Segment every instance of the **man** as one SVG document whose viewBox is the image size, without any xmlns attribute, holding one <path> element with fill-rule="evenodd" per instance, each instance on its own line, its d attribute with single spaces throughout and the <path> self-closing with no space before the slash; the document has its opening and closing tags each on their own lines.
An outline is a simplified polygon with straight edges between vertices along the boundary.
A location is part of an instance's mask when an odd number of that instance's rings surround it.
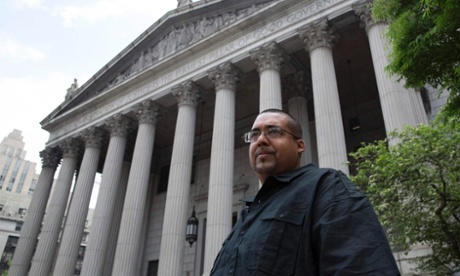
<svg viewBox="0 0 460 276">
<path fill-rule="evenodd" d="M 253 200 L 246 200 L 247 207 L 242 211 L 240 218 L 224 243 L 211 271 L 211 275 L 274 275 L 278 276 L 287 275 L 400 275 L 384 232 L 369 201 L 343 173 L 330 169 L 319 169 L 312 164 L 300 168 L 300 157 L 305 148 L 301 127 L 297 120 L 279 109 L 268 109 L 259 114 L 249 132 L 245 134 L 245 141 L 250 143 L 249 152 L 250 164 L 263 186 Z"/>
</svg>

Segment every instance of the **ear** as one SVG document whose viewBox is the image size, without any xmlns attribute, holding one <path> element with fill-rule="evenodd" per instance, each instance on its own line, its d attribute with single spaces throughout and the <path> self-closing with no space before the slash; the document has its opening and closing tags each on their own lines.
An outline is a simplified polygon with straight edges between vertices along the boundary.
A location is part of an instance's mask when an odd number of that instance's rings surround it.
<svg viewBox="0 0 460 276">
<path fill-rule="evenodd" d="M 303 139 L 301 139 L 297 140 L 297 142 L 298 150 L 297 150 L 299 154 L 303 153 L 305 150 L 305 143 Z"/>
</svg>

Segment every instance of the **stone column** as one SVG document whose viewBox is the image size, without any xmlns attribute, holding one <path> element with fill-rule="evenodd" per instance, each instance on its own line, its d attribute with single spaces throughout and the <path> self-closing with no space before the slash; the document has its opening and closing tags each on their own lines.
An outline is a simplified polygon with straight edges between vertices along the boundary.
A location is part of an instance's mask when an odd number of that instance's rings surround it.
<svg viewBox="0 0 460 276">
<path fill-rule="evenodd" d="M 104 138 L 104 133 L 100 128 L 92 127 L 83 132 L 82 135 L 85 142 L 85 150 L 81 166 L 73 192 L 72 199 L 67 214 L 66 221 L 61 240 L 53 276 L 70 276 L 74 275 L 75 266 L 81 243 L 94 182 L 100 155 L 102 145 Z"/>
<path fill-rule="evenodd" d="M 137 267 L 136 267 L 139 256 L 144 214 L 144 209 L 147 196 L 150 170 L 154 144 L 156 125 L 163 112 L 162 107 L 156 103 L 150 100 L 146 100 L 135 107 L 135 111 L 138 117 L 139 125 L 128 183 L 120 226 L 118 239 L 113 268 L 113 275 L 136 276 Z"/>
<path fill-rule="evenodd" d="M 348 174 L 349 170 L 346 164 L 347 160 L 347 155 L 341 109 L 332 54 L 332 49 L 335 38 L 336 39 L 328 25 L 327 20 L 321 20 L 314 23 L 310 26 L 300 31 L 300 35 L 306 45 L 306 49 L 310 54 L 315 117 L 316 130 L 317 134 L 318 158 L 320 167 L 330 167 L 341 171 Z"/>
<path fill-rule="evenodd" d="M 110 140 L 104 165 L 102 177 L 102 181 L 100 187 L 96 206 L 93 217 L 92 224 L 90 231 L 90 237 L 86 249 L 81 275 L 102 275 L 107 252 L 111 229 L 115 208 L 117 201 L 117 197 L 122 168 L 127 136 L 131 122 L 131 120 L 125 116 L 119 114 L 106 121 L 106 125 L 110 130 Z"/>
<path fill-rule="evenodd" d="M 55 187 L 46 211 L 46 215 L 43 224 L 35 254 L 32 261 L 32 266 L 29 275 L 42 276 L 48 276 L 50 273 L 57 247 L 59 235 L 61 231 L 64 215 L 67 205 L 69 195 L 77 164 L 82 152 L 82 143 L 77 140 L 69 138 L 59 145 L 63 153 L 63 159 L 58 178 L 55 183 Z"/>
<path fill-rule="evenodd" d="M 226 63 L 208 72 L 210 79 L 214 83 L 216 90 L 215 110 L 212 143 L 211 154 L 207 216 L 206 237 L 204 269 L 205 273 L 209 273 L 223 242 L 231 230 L 232 224 L 233 178 L 234 158 L 235 116 L 235 90 L 240 81 L 243 73 L 230 63 Z"/>
<path fill-rule="evenodd" d="M 124 202 L 131 164 L 126 162 L 124 162 L 122 169 L 118 192 L 117 195 L 116 205 L 114 208 L 114 216 L 112 220 L 111 228 L 105 263 L 104 272 L 102 275 L 112 275 L 112 271 L 115 254 L 116 249 L 119 230 L 123 208 L 123 204 Z"/>
<path fill-rule="evenodd" d="M 305 165 L 312 162 L 312 154 L 310 132 L 308 112 L 307 101 L 307 95 L 311 90 L 311 82 L 307 78 L 305 72 L 301 71 L 296 73 L 288 76 L 284 79 L 284 89 L 288 94 L 288 106 L 289 114 L 298 119 L 299 123 L 301 124 L 303 133 L 302 135 L 303 140 L 305 141 L 306 147 L 301 159 L 301 165 Z"/>
<path fill-rule="evenodd" d="M 165 209 L 161 244 L 160 251 L 158 275 L 179 276 L 183 275 L 183 270 L 184 248 L 186 244 L 185 236 L 187 217 L 187 210 L 190 193 L 190 188 L 192 168 L 194 137 L 196 117 L 196 108 L 198 104 L 204 96 L 201 87 L 190 81 L 188 81 L 174 88 L 172 92 L 178 102 L 178 114 L 175 132 L 172 156 L 168 184 L 168 188 Z"/>
<path fill-rule="evenodd" d="M 282 97 L 281 86 L 280 71 L 286 60 L 286 56 L 283 50 L 274 42 L 272 42 L 267 45 L 250 52 L 251 59 L 256 63 L 258 71 L 260 75 L 260 97 L 259 112 L 270 108 L 282 109 Z"/>
<path fill-rule="evenodd" d="M 12 261 L 12 265 L 9 271 L 8 275 L 26 275 L 29 270 L 32 258 L 34 252 L 45 211 L 47 203 L 49 198 L 55 172 L 60 162 L 62 154 L 60 150 L 48 147 L 39 153 L 43 163 L 42 170 L 38 179 L 36 187 L 25 218 L 23 226 L 20 233 L 20 237 L 16 248 L 14 257 Z"/>
<path fill-rule="evenodd" d="M 361 5 L 355 7 L 355 12 L 361 21 L 366 30 L 368 37 L 375 73 L 386 131 L 389 132 L 400 128 L 404 125 L 416 125 L 420 123 L 428 123 L 427 117 L 423 110 L 423 103 L 419 94 L 416 94 L 412 88 L 408 90 L 404 88 L 404 81 L 399 82 L 396 76 L 389 76 L 385 69 L 389 63 L 387 58 L 390 48 L 383 36 L 387 24 L 383 22 L 375 22 L 372 20 L 371 13 L 369 9 Z"/>
</svg>

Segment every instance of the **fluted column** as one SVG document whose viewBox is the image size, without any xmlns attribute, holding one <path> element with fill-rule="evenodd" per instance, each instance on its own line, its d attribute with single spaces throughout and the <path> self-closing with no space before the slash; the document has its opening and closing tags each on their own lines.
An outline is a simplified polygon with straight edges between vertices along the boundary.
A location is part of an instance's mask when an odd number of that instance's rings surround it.
<svg viewBox="0 0 460 276">
<path fill-rule="evenodd" d="M 44 216 L 47 203 L 49 198 L 55 172 L 60 162 L 62 154 L 59 149 L 46 147 L 47 148 L 39 153 L 42 160 L 42 169 L 31 201 L 20 233 L 20 237 L 16 248 L 14 257 L 12 261 L 12 265 L 9 271 L 9 275 L 26 275 L 29 270 L 32 258 L 34 252 L 42 221 Z"/>
<path fill-rule="evenodd" d="M 298 119 L 298 120 L 302 127 L 303 132 L 302 137 L 305 142 L 306 146 L 305 150 L 302 155 L 301 160 L 301 165 L 305 165 L 312 162 L 312 154 L 310 132 L 308 112 L 307 101 L 307 94 L 311 89 L 311 83 L 307 78 L 305 72 L 300 71 L 292 75 L 287 76 L 284 80 L 284 89 L 288 94 L 288 106 L 289 114 Z"/>
<path fill-rule="evenodd" d="M 114 208 L 114 216 L 112 220 L 111 229 L 107 251 L 103 275 L 112 275 L 112 271 L 117 243 L 118 236 L 122 214 L 123 209 L 123 205 L 125 197 L 131 164 L 124 161 L 122 168 L 121 176 L 120 180 L 119 187 L 117 194 L 116 206 Z"/>
<path fill-rule="evenodd" d="M 71 202 L 67 214 L 66 221 L 62 236 L 53 276 L 73 276 L 84 229 L 94 182 L 100 155 L 102 145 L 104 138 L 104 133 L 100 128 L 92 127 L 83 132 L 82 136 L 85 142 L 85 150 L 81 166 L 74 189 Z"/>
<path fill-rule="evenodd" d="M 206 237 L 204 269 L 205 273 L 209 273 L 216 257 L 223 242 L 230 231 L 232 226 L 233 175 L 234 161 L 235 104 L 235 90 L 240 81 L 242 74 L 239 70 L 230 63 L 226 63 L 208 72 L 210 79 L 214 83 L 216 90 L 214 121 L 211 154 L 207 216 Z"/>
<path fill-rule="evenodd" d="M 286 60 L 286 56 L 283 50 L 278 46 L 276 42 L 272 42 L 267 45 L 250 52 L 251 59 L 256 63 L 258 71 L 260 75 L 260 99 L 259 110 L 262 111 L 269 108 L 273 108 L 282 109 L 282 97 L 281 86 L 280 71 Z"/>
<path fill-rule="evenodd" d="M 172 156 L 168 184 L 168 188 L 165 209 L 159 263 L 158 275 L 179 276 L 183 274 L 183 270 L 184 248 L 186 244 L 185 235 L 191 178 L 193 154 L 194 137 L 196 117 L 196 108 L 203 96 L 202 89 L 197 85 L 192 82 L 188 81 L 174 88 L 172 92 L 178 101 L 178 115 L 176 124 Z"/>
<path fill-rule="evenodd" d="M 32 262 L 32 266 L 29 275 L 40 276 L 48 276 L 51 270 L 58 242 L 59 234 L 61 232 L 62 224 L 75 171 L 78 161 L 81 156 L 82 150 L 81 142 L 74 139 L 69 138 L 59 145 L 63 153 L 62 165 L 59 171 L 59 175 L 55 183 L 55 187 L 46 211 L 46 215 L 43 224 L 36 250 Z"/>
<path fill-rule="evenodd" d="M 321 20 L 314 23 L 310 26 L 300 31 L 300 35 L 306 45 L 306 49 L 310 54 L 314 103 L 319 165 L 321 167 L 329 167 L 340 170 L 347 174 L 349 173 L 348 167 L 345 163 L 347 162 L 347 155 L 341 109 L 332 54 L 332 46 L 336 38 L 333 34 L 328 25 L 327 20 Z"/>
<path fill-rule="evenodd" d="M 388 55 L 390 47 L 383 36 L 387 24 L 384 22 L 374 22 L 371 16 L 370 9 L 361 5 L 354 8 L 355 12 L 360 19 L 364 28 L 368 36 L 369 42 L 381 104 L 385 127 L 387 133 L 396 129 L 401 129 L 403 125 L 416 125 L 420 123 L 428 123 L 427 117 L 423 110 L 423 103 L 420 96 L 412 89 L 404 89 L 404 80 L 398 81 L 397 76 L 390 76 L 385 70 L 388 64 Z"/>
<path fill-rule="evenodd" d="M 106 125 L 110 130 L 110 139 L 102 175 L 102 181 L 100 187 L 96 207 L 93 216 L 90 238 L 87 245 L 81 275 L 102 275 L 105 262 L 114 212 L 117 201 L 117 197 L 123 162 L 123 158 L 125 150 L 127 134 L 131 123 L 130 119 L 123 115 L 117 115 L 106 121 Z"/>
<path fill-rule="evenodd" d="M 157 121 L 159 120 L 163 111 L 162 107 L 156 103 L 150 100 L 146 100 L 135 107 L 135 111 L 138 117 L 139 125 L 128 183 L 120 226 L 116 252 L 114 261 L 113 272 L 114 275 L 123 275 L 125 276 L 136 275 L 137 263 L 139 256 L 144 214 L 144 209 L 147 196 L 151 163 L 154 145 L 154 141 Z"/>
</svg>

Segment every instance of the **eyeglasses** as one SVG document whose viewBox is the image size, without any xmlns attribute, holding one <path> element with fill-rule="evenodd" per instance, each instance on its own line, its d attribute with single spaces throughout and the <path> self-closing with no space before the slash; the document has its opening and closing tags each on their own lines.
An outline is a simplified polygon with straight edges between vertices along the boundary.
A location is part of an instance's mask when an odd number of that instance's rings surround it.
<svg viewBox="0 0 460 276">
<path fill-rule="evenodd" d="M 289 134 L 295 138 L 296 139 L 300 139 L 302 138 L 298 137 L 292 133 L 277 126 L 268 126 L 268 127 L 263 130 L 264 131 L 258 130 L 258 129 L 247 132 L 242 137 L 245 142 L 248 143 L 256 142 L 263 132 L 265 136 L 269 139 L 275 139 L 280 138 L 283 134 L 284 132 Z"/>
</svg>

